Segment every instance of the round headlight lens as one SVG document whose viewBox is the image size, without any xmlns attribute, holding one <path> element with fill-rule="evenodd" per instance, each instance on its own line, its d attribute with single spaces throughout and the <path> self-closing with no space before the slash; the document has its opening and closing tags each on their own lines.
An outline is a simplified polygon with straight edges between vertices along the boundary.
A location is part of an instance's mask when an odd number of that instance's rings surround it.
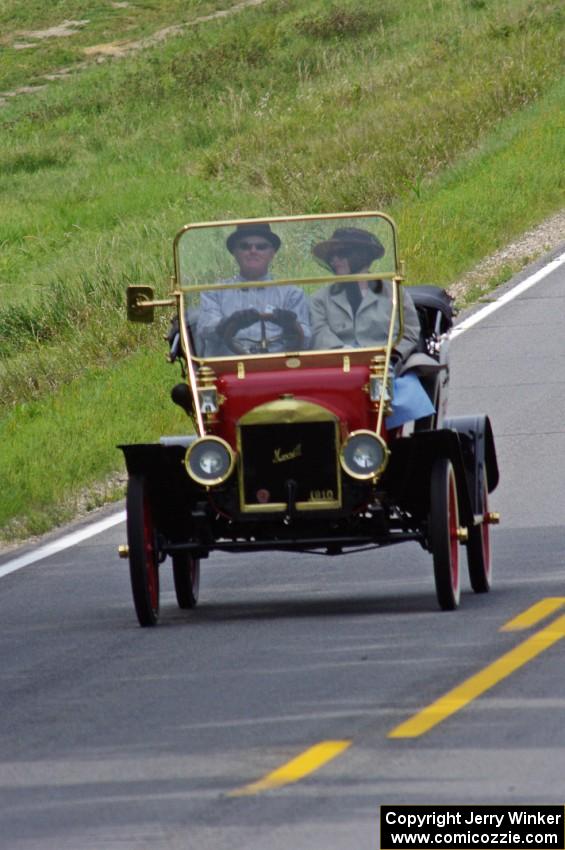
<svg viewBox="0 0 565 850">
<path fill-rule="evenodd" d="M 191 478 L 199 483 L 207 485 L 216 485 L 224 482 L 231 474 L 235 461 L 234 455 L 228 443 L 217 437 L 203 437 L 192 444 L 188 450 L 185 461 L 187 471 Z"/>
<path fill-rule="evenodd" d="M 351 434 L 342 449 L 340 458 L 342 466 L 349 475 L 358 479 L 366 480 L 377 477 L 383 471 L 387 463 L 389 454 L 387 446 L 381 438 L 371 431 L 358 431 Z"/>
</svg>

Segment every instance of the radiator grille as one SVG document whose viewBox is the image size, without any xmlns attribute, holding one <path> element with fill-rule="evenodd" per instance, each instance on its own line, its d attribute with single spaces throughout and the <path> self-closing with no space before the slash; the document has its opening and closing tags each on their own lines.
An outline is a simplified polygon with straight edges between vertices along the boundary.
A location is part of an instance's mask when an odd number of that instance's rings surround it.
<svg viewBox="0 0 565 850">
<path fill-rule="evenodd" d="M 268 510 L 281 509 L 287 506 L 289 489 L 288 482 L 293 482 L 297 509 L 333 508 L 338 506 L 340 501 L 336 423 L 332 421 L 285 424 L 252 424 L 240 426 L 240 474 L 242 507 Z"/>
</svg>

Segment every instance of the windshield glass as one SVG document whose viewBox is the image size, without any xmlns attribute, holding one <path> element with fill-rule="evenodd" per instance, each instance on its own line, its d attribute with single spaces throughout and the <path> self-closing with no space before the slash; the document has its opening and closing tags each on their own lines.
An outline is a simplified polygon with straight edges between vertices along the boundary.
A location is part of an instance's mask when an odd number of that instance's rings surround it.
<svg viewBox="0 0 565 850">
<path fill-rule="evenodd" d="M 383 348 L 387 344 L 392 313 L 392 279 L 398 275 L 397 250 L 394 225 L 388 217 L 377 213 L 352 215 L 260 220 L 187 226 L 177 237 L 175 244 L 176 277 L 183 294 L 186 322 L 194 354 L 200 358 L 253 357 L 286 353 Z M 397 311 L 393 336 L 397 336 L 400 325 Z"/>
</svg>

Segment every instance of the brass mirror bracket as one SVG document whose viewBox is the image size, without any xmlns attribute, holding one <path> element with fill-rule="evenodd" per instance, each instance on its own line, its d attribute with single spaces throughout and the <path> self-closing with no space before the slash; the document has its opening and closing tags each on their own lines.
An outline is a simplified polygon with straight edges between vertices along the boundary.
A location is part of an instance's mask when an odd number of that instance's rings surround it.
<svg viewBox="0 0 565 850">
<path fill-rule="evenodd" d="M 127 317 L 129 321 L 148 324 L 154 322 L 154 308 L 162 306 L 173 306 L 177 303 L 174 298 L 162 300 L 154 300 L 154 292 L 153 287 L 144 285 L 130 285 L 127 290 Z"/>
<path fill-rule="evenodd" d="M 154 308 L 152 303 L 154 294 L 153 288 L 149 286 L 137 285 L 128 286 L 127 293 L 127 317 L 129 321 L 143 323 L 152 323 L 154 320 Z"/>
</svg>

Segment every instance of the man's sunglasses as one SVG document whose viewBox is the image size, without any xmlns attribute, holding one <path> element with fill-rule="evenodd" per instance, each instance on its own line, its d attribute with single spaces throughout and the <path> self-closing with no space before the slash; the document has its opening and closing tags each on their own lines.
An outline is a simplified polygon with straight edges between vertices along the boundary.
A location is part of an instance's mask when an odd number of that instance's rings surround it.
<svg viewBox="0 0 565 850">
<path fill-rule="evenodd" d="M 331 262 L 334 258 L 341 259 L 348 259 L 355 253 L 355 249 L 342 248 L 333 250 L 328 256 L 328 260 Z"/>
<path fill-rule="evenodd" d="M 271 244 L 267 242 L 252 243 L 245 241 L 239 241 L 236 246 L 237 249 L 245 251 L 249 251 L 253 249 L 260 251 L 266 251 L 272 248 Z"/>
</svg>

